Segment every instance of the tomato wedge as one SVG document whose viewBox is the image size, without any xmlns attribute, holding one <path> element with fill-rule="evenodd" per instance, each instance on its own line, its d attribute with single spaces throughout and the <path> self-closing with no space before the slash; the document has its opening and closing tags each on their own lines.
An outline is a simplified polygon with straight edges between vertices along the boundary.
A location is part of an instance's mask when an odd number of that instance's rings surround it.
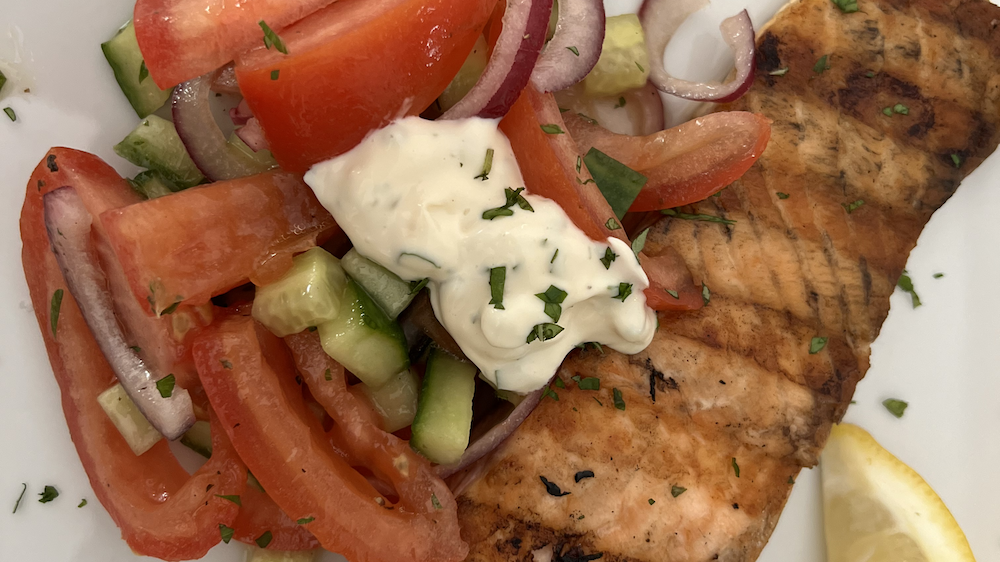
<svg viewBox="0 0 1000 562">
<path fill-rule="evenodd" d="M 354 561 L 458 561 L 464 559 L 467 549 L 450 550 L 451 543 L 440 541 L 441 530 L 458 529 L 456 509 L 449 496 L 437 498 L 443 509 L 435 509 L 433 497 L 429 492 L 418 507 L 402 503 L 394 505 L 373 488 L 365 478 L 334 452 L 314 417 L 306 411 L 301 393 L 294 385 L 294 369 L 277 349 L 281 342 L 247 317 L 233 317 L 217 324 L 203 334 L 195 344 L 196 363 L 210 400 L 241 456 L 275 502 L 294 520 L 307 520 L 304 525 L 326 549 L 341 553 Z"/>
<path fill-rule="evenodd" d="M 94 155 L 66 149 L 52 149 L 31 175 L 21 216 L 22 258 L 31 298 L 53 370 L 61 391 L 63 408 L 72 439 L 96 496 L 120 528 L 127 543 L 135 552 L 167 560 L 199 559 L 220 540 L 218 524 L 232 524 L 239 508 L 231 503 L 214 496 L 243 493 L 247 475 L 223 431 L 213 431 L 214 455 L 210 461 L 190 477 L 175 459 L 163 440 L 141 456 L 135 455 L 99 405 L 96 397 L 115 382 L 115 376 L 99 349 L 63 279 L 50 248 L 44 225 L 42 193 L 64 185 L 75 185 L 87 205 L 117 204 L 131 197 L 117 189 L 124 183 L 113 170 Z M 51 296 L 58 289 L 64 290 L 55 336 L 49 316 Z"/>
<path fill-rule="evenodd" d="M 585 153 L 593 147 L 647 176 L 648 180 L 630 208 L 630 212 L 652 211 L 683 206 L 703 200 L 740 178 L 762 154 L 770 137 L 770 121 L 761 115 L 747 112 L 732 111 L 713 113 L 687 122 L 678 126 L 646 136 L 633 136 L 616 134 L 572 114 L 567 116 L 565 122 L 581 152 Z"/>
<path fill-rule="evenodd" d="M 249 484 L 241 496 L 241 506 L 237 517 L 232 525 L 235 540 L 248 544 L 252 544 L 267 532 L 271 533 L 272 539 L 267 548 L 280 551 L 293 551 L 312 550 L 319 547 L 319 543 L 313 535 L 302 526 L 288 517 L 269 496 Z"/>
<path fill-rule="evenodd" d="M 330 236 L 337 229 L 333 219 L 299 177 L 286 173 L 272 172 L 207 185 L 106 212 L 101 217 L 111 244 L 127 276 L 133 295 L 149 314 L 162 313 L 178 302 L 197 305 L 207 303 L 210 298 L 251 280 L 261 285 L 273 281 L 291 267 L 291 257 Z"/>
<path fill-rule="evenodd" d="M 275 32 L 330 3 L 334 0 L 254 0 L 250 2 L 220 2 L 216 0 L 136 0 L 133 18 L 136 36 L 150 76 L 159 87 L 165 89 L 215 70 L 234 59 L 236 55 L 263 43 L 264 33 L 259 21 L 265 21 Z"/>
<path fill-rule="evenodd" d="M 241 90 L 263 129 L 271 151 L 283 169 L 303 173 L 313 164 L 343 153 L 358 144 L 369 131 L 383 126 L 400 116 L 420 114 L 444 90 L 466 59 L 497 0 L 340 0 L 281 32 L 289 54 L 285 55 L 261 46 L 237 58 L 236 71 Z"/>
</svg>

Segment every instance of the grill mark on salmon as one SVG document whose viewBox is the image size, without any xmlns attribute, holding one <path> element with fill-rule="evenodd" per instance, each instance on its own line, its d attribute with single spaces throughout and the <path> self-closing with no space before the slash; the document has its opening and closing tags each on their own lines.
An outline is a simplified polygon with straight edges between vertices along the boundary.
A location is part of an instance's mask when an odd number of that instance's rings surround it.
<svg viewBox="0 0 1000 562">
<path fill-rule="evenodd" d="M 590 349 L 572 354 L 559 371 L 568 388 L 558 390 L 559 402 L 547 398 L 502 447 L 460 479 L 475 480 L 458 498 L 464 538 L 471 543 L 470 561 L 533 560 L 533 550 L 551 546 L 554 560 L 651 561 L 754 561 L 771 533 L 800 467 L 815 465 L 832 423 L 842 418 L 858 382 L 868 370 L 870 347 L 888 313 L 888 299 L 925 222 L 954 192 L 960 181 L 997 147 L 1000 118 L 1000 9 L 983 0 L 875 0 L 863 2 L 862 13 L 842 14 L 830 0 L 802 0 L 789 6 L 759 33 L 758 78 L 748 94 L 731 107 L 765 114 L 773 121 L 771 143 L 759 161 L 739 180 L 716 196 L 685 210 L 738 221 L 731 225 L 666 218 L 653 227 L 645 249 L 652 254 L 669 247 L 681 254 L 695 278 L 712 289 L 711 303 L 698 312 L 660 315 L 661 325 L 649 349 L 632 357 Z M 575 376 L 601 378 L 600 391 L 580 391 L 571 379 Z M 548 496 L 538 476 L 559 484 L 569 496 Z M 812 337 L 828 338 L 820 352 L 809 353 Z M 591 469 L 596 477 L 574 482 L 574 473 Z M 624 397 L 624 412 L 614 406 L 614 388 Z M 829 69 L 813 71 L 822 55 L 828 55 Z M 906 105 L 906 113 L 882 113 L 898 104 Z M 783 77 L 767 73 L 788 66 Z M 687 489 L 674 498 L 673 486 Z"/>
</svg>

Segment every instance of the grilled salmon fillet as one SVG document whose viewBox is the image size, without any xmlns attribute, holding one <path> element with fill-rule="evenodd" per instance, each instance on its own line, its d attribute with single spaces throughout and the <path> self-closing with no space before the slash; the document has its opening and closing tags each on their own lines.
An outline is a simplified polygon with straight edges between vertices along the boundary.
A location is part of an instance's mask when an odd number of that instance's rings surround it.
<svg viewBox="0 0 1000 562">
<path fill-rule="evenodd" d="M 983 0 L 865 0 L 857 13 L 843 14 L 831 0 L 801 0 L 786 7 L 759 35 L 758 75 L 749 93 L 729 108 L 763 113 L 773 121 L 770 146 L 745 176 L 717 195 L 684 211 L 726 219 L 727 223 L 668 218 L 653 226 L 646 248 L 653 253 L 667 246 L 679 251 L 711 299 L 701 311 L 662 316 L 655 340 L 645 352 L 631 357 L 591 348 L 570 356 L 559 373 L 566 387 L 555 391 L 495 453 L 463 477 L 459 518 L 474 561 L 533 560 L 533 551 L 545 548 L 560 561 L 752 561 L 757 557 L 775 525 L 800 468 L 815 465 L 833 423 L 842 418 L 857 384 L 869 367 L 870 347 L 888 313 L 889 298 L 923 226 L 972 170 L 997 147 L 1000 102 L 1000 9 Z M 600 390 L 580 390 L 575 377 L 599 377 Z"/>
</svg>

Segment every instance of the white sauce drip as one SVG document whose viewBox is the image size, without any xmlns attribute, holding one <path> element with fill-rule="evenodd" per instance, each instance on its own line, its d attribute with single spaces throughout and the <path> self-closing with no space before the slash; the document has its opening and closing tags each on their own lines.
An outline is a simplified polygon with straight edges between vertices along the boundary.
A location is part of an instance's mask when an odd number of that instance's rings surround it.
<svg viewBox="0 0 1000 562">
<path fill-rule="evenodd" d="M 478 119 L 431 121 L 409 116 L 373 133 L 351 151 L 314 166 L 304 178 L 361 254 L 408 280 L 429 279 L 430 297 L 436 316 L 490 383 L 501 389 L 525 393 L 541 388 L 553 375 L 567 353 L 580 343 L 595 341 L 627 354 L 638 353 L 651 342 L 656 324 L 655 313 L 645 305 L 644 291 L 649 281 L 628 245 L 616 238 L 596 243 L 572 223 L 560 206 L 551 200 L 522 192 L 535 212 L 512 206 L 513 215 L 484 220 L 483 212 L 506 204 L 504 187 L 521 188 L 523 180 L 510 145 L 493 120 Z M 525 342 L 536 325 L 554 322 L 537 296 L 552 285 L 566 292 L 558 324 L 565 330 L 549 340 Z M 490 268 L 507 266 L 501 311 L 491 304 Z M 477 179 L 489 148 L 495 150 L 488 180 Z M 609 246 L 617 256 L 607 269 L 601 260 Z M 617 298 L 621 283 L 631 284 L 631 294 L 623 301 Z"/>
</svg>

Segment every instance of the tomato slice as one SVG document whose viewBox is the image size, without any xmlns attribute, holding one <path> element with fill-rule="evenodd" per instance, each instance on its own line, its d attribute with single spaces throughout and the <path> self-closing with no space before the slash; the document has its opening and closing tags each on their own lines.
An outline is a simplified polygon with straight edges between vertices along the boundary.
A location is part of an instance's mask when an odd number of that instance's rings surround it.
<svg viewBox="0 0 1000 562">
<path fill-rule="evenodd" d="M 400 116 L 419 114 L 435 100 L 461 67 L 491 12 L 496 0 L 340 0 L 285 30 L 281 35 L 289 51 L 286 55 L 261 47 L 237 57 L 236 72 L 242 93 L 262 127 L 272 152 L 283 169 L 303 173 L 313 164 L 343 153 L 358 144 L 369 131 L 383 126 Z"/>
<path fill-rule="evenodd" d="M 179 301 L 195 305 L 207 303 L 210 298 L 251 280 L 259 284 L 273 281 L 291 267 L 292 255 L 310 248 L 336 230 L 333 219 L 299 178 L 286 173 L 272 172 L 202 186 L 164 197 L 108 211 L 101 216 L 111 244 L 127 276 L 133 295 L 149 314 L 163 312 Z"/>
<path fill-rule="evenodd" d="M 761 115 L 747 112 L 731 111 L 710 114 L 669 129 L 645 136 L 633 136 L 616 134 L 574 115 L 567 115 L 566 124 L 582 152 L 586 153 L 592 146 L 647 176 L 648 181 L 630 208 L 630 212 L 659 210 L 691 204 L 705 199 L 741 177 L 763 153 L 770 137 L 770 121 Z"/>
<path fill-rule="evenodd" d="M 428 493 L 420 506 L 394 505 L 373 488 L 366 479 L 335 453 L 318 426 L 318 421 L 306 411 L 300 390 L 294 388 L 294 370 L 276 349 L 281 342 L 246 317 L 233 317 L 217 324 L 204 333 L 195 344 L 195 359 L 209 398 L 241 456 L 269 494 L 292 520 L 307 519 L 303 526 L 313 533 L 325 549 L 342 553 L 351 560 L 420 561 L 458 561 L 464 559 L 467 549 L 450 549 L 451 543 L 439 541 L 442 529 L 458 529 L 456 509 L 447 496 L 438 500 L 444 509 L 435 509 L 432 496 Z"/>
<path fill-rule="evenodd" d="M 252 544 L 268 531 L 272 534 L 272 539 L 267 548 L 282 551 L 297 551 L 317 549 L 320 544 L 313 535 L 301 525 L 289 518 L 271 498 L 251 485 L 248 485 L 240 497 L 242 506 L 232 526 L 234 530 L 234 539 L 247 544 Z"/>
<path fill-rule="evenodd" d="M 129 202 L 132 197 L 121 178 L 96 156 L 68 149 L 54 148 L 36 168 L 28 184 L 20 224 L 23 248 L 22 260 L 35 313 L 62 398 L 62 404 L 69 431 L 94 492 L 118 526 L 131 549 L 141 554 L 168 560 L 200 558 L 220 540 L 218 524 L 232 524 L 239 508 L 231 503 L 214 496 L 242 493 L 247 475 L 223 431 L 213 431 L 214 457 L 191 477 L 174 458 L 164 440 L 139 457 L 135 455 L 99 405 L 96 397 L 115 382 L 115 376 L 102 354 L 66 285 L 50 248 L 44 224 L 43 193 L 67 184 L 75 186 L 89 209 Z M 53 336 L 49 314 L 52 295 L 56 290 L 64 290 L 56 332 Z"/>
<path fill-rule="evenodd" d="M 215 70 L 235 58 L 237 54 L 262 44 L 264 33 L 258 22 L 264 21 L 276 32 L 330 3 L 334 0 L 254 0 L 250 2 L 221 2 L 214 0 L 138 0 L 135 5 L 133 18 L 136 36 L 150 76 L 160 88 L 165 89 Z"/>
</svg>

